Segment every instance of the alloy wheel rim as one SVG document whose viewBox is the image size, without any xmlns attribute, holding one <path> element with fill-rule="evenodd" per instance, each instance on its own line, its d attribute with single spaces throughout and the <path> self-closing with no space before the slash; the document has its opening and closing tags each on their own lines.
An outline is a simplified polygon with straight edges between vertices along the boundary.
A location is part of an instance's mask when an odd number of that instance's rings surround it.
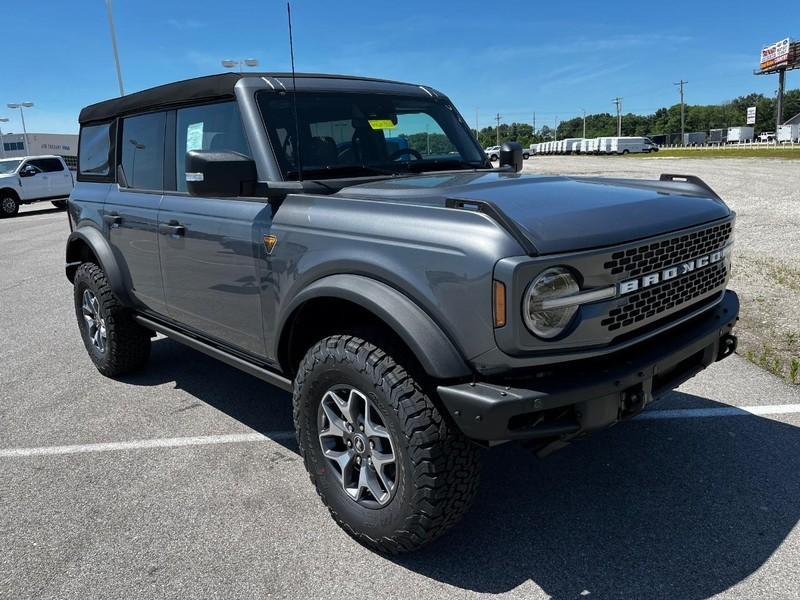
<svg viewBox="0 0 800 600">
<path fill-rule="evenodd" d="M 382 417 L 372 401 L 362 392 L 352 386 L 341 385 L 330 388 L 324 395 L 318 409 L 318 422 L 319 440 L 323 455 L 327 460 L 343 489 L 352 500 L 365 507 L 374 509 L 386 506 L 392 498 L 397 487 L 397 467 L 393 441 Z"/>
<path fill-rule="evenodd" d="M 105 321 L 101 313 L 99 303 L 95 294 L 91 290 L 87 289 L 83 291 L 82 306 L 82 313 L 86 329 L 90 339 L 97 352 L 104 353 L 107 346 L 107 333 Z"/>
<path fill-rule="evenodd" d="M 13 198 L 7 196 L 2 199 L 2 208 L 4 212 L 10 214 L 14 212 L 15 206 L 16 204 Z"/>
</svg>

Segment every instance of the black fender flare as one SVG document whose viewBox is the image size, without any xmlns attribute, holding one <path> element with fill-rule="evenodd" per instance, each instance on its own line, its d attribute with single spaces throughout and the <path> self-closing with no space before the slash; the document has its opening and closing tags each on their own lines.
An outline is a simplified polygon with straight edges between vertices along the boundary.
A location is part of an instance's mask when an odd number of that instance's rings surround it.
<svg viewBox="0 0 800 600">
<path fill-rule="evenodd" d="M 472 371 L 451 341 L 433 319 L 412 300 L 391 286 L 369 277 L 350 274 L 338 274 L 324 277 L 313 282 L 298 293 L 281 313 L 277 329 L 275 357 L 281 340 L 287 335 L 286 326 L 292 314 L 307 301 L 318 298 L 335 298 L 345 300 L 360 306 L 377 317 L 397 334 L 416 357 L 427 374 L 439 379 L 453 379 L 471 376 Z"/>
<path fill-rule="evenodd" d="M 81 264 L 80 255 L 77 250 L 81 244 L 85 244 L 93 254 L 110 283 L 113 293 L 122 303 L 130 306 L 132 303 L 126 287 L 122 271 L 119 267 L 117 260 L 108 242 L 100 231 L 93 227 L 83 227 L 73 231 L 68 238 L 66 246 L 66 257 L 65 272 L 68 280 L 72 283 L 76 269 Z"/>
</svg>

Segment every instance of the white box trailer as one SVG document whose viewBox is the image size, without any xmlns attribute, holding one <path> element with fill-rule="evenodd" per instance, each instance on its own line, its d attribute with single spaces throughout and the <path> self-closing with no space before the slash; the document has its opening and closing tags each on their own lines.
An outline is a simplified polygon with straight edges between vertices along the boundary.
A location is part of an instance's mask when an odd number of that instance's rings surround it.
<svg viewBox="0 0 800 600">
<path fill-rule="evenodd" d="M 782 143 L 789 142 L 800 142 L 800 124 L 788 124 L 779 126 L 776 137 L 777 141 Z"/>
<path fill-rule="evenodd" d="M 754 140 L 754 127 L 741 126 L 739 127 L 732 127 L 728 128 L 727 141 L 729 143 L 740 143 Z"/>
<path fill-rule="evenodd" d="M 698 146 L 705 145 L 707 136 L 705 132 L 692 132 L 690 133 L 685 133 L 683 139 L 683 146 Z"/>
<path fill-rule="evenodd" d="M 657 151 L 657 145 L 646 137 L 640 137 L 627 136 L 623 137 L 606 138 L 609 142 L 609 153 L 616 154 L 641 153 L 648 153 L 652 151 Z"/>
<path fill-rule="evenodd" d="M 578 146 L 582 138 L 565 138 L 563 141 L 563 152 L 567 154 L 571 154 L 579 151 Z"/>
<path fill-rule="evenodd" d="M 601 137 L 597 139 L 598 145 L 597 152 L 600 154 L 607 154 L 611 152 L 611 142 L 612 138 L 608 137 Z"/>
</svg>

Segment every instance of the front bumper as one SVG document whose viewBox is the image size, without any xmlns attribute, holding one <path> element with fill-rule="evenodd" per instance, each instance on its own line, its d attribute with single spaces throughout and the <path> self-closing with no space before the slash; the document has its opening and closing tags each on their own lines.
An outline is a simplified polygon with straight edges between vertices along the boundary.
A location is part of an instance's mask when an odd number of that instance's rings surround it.
<svg viewBox="0 0 800 600">
<path fill-rule="evenodd" d="M 719 303 L 697 317 L 630 349 L 601 358 L 563 363 L 547 371 L 537 367 L 536 372 L 526 376 L 491 382 L 479 382 L 437 387 L 439 396 L 456 423 L 465 435 L 475 440 L 495 442 L 517 439 L 567 439 L 584 432 L 600 429 L 638 413 L 647 404 L 735 350 L 736 338 L 730 333 L 738 318 L 739 302 L 735 292 L 726 291 Z"/>
</svg>

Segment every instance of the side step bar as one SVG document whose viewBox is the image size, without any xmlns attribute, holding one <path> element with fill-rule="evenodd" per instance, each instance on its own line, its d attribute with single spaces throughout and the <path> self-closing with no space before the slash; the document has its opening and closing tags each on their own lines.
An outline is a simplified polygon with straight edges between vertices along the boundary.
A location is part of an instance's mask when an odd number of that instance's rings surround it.
<svg viewBox="0 0 800 600">
<path fill-rule="evenodd" d="M 163 324 L 140 315 L 135 315 L 134 320 L 144 327 L 162 334 L 176 341 L 219 360 L 244 372 L 254 376 L 286 391 L 292 392 L 293 385 L 291 380 L 277 373 L 255 364 L 191 336 Z"/>
</svg>

